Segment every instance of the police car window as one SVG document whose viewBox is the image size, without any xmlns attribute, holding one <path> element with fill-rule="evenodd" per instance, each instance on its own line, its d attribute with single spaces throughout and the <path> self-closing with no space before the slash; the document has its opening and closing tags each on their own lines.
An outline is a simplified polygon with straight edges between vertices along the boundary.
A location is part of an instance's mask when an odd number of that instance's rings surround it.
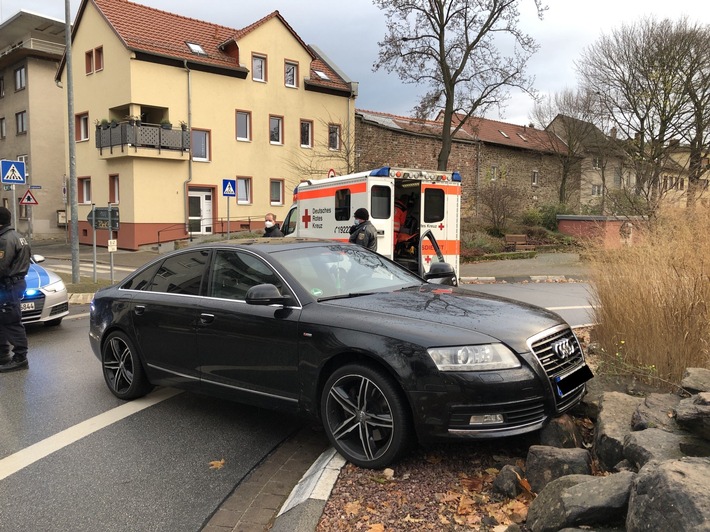
<svg viewBox="0 0 710 532">
<path fill-rule="evenodd" d="M 390 217 L 391 209 L 391 189 L 387 186 L 373 186 L 371 189 L 371 208 L 370 217 L 377 219 L 387 219 Z"/>
<path fill-rule="evenodd" d="M 199 295 L 202 278 L 206 268 L 209 251 L 203 250 L 182 253 L 169 257 L 162 263 L 147 290 L 154 292 L 160 292 L 190 295 Z"/>
<path fill-rule="evenodd" d="M 441 221 L 444 219 L 445 209 L 445 195 L 443 189 L 435 189 L 429 188 L 424 191 L 424 223 L 433 223 Z"/>
<path fill-rule="evenodd" d="M 349 189 L 340 189 L 336 190 L 334 198 L 335 202 L 335 219 L 338 221 L 345 221 L 350 220 L 351 194 Z"/>
</svg>

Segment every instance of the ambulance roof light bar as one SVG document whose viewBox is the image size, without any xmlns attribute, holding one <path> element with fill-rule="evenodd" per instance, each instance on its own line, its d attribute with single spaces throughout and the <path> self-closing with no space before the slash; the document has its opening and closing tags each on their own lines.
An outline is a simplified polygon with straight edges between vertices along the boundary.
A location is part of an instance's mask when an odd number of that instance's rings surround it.
<svg viewBox="0 0 710 532">
<path fill-rule="evenodd" d="M 370 172 L 370 176 L 381 177 L 387 177 L 391 176 L 397 178 L 405 178 L 435 181 L 450 181 L 461 182 L 461 177 L 458 172 L 444 173 L 429 172 L 417 169 L 395 169 L 385 166 Z"/>
</svg>

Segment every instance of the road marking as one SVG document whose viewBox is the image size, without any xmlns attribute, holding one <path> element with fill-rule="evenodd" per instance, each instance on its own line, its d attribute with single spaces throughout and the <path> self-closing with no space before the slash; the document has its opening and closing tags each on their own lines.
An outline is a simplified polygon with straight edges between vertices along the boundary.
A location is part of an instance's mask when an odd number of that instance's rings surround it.
<svg viewBox="0 0 710 532">
<path fill-rule="evenodd" d="M 575 306 L 553 307 L 547 307 L 550 311 L 569 310 L 590 309 L 598 308 L 598 305 L 584 305 L 582 306 Z"/>
<path fill-rule="evenodd" d="M 84 318 L 90 316 L 90 313 L 86 312 L 87 313 L 81 313 L 72 315 L 68 315 L 64 317 L 65 320 L 78 319 Z"/>
<path fill-rule="evenodd" d="M 171 388 L 159 388 L 158 390 L 142 398 L 131 401 L 113 409 L 93 417 L 23 449 L 5 458 L 0 460 L 0 481 L 47 456 L 69 445 L 110 425 L 181 393 L 183 391 Z"/>
</svg>

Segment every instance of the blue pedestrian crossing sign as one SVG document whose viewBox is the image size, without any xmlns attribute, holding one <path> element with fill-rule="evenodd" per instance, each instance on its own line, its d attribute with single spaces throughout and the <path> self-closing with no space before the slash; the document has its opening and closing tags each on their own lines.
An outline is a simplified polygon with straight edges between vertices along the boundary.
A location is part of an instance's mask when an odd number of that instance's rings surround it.
<svg viewBox="0 0 710 532">
<path fill-rule="evenodd" d="M 1 182 L 4 184 L 18 184 L 22 185 L 26 184 L 25 164 L 23 161 L 1 160 L 0 165 Z"/>
<path fill-rule="evenodd" d="M 223 179 L 223 196 L 232 197 L 236 196 L 236 180 Z"/>
</svg>

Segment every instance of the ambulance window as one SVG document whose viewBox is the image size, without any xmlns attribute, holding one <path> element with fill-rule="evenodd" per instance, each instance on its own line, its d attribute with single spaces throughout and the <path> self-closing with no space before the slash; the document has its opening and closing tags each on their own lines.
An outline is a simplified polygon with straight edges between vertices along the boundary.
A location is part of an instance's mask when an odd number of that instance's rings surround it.
<svg viewBox="0 0 710 532">
<path fill-rule="evenodd" d="M 384 186 L 373 186 L 371 190 L 371 210 L 370 214 L 371 218 L 380 219 L 386 219 L 390 218 L 391 195 L 391 191 L 390 187 Z"/>
<path fill-rule="evenodd" d="M 444 219 L 445 207 L 445 195 L 443 189 L 435 189 L 429 188 L 424 191 L 424 223 L 433 223 L 441 221 Z"/>
<path fill-rule="evenodd" d="M 346 221 L 350 219 L 351 194 L 349 189 L 341 189 L 335 191 L 335 219 L 338 221 Z"/>
</svg>

